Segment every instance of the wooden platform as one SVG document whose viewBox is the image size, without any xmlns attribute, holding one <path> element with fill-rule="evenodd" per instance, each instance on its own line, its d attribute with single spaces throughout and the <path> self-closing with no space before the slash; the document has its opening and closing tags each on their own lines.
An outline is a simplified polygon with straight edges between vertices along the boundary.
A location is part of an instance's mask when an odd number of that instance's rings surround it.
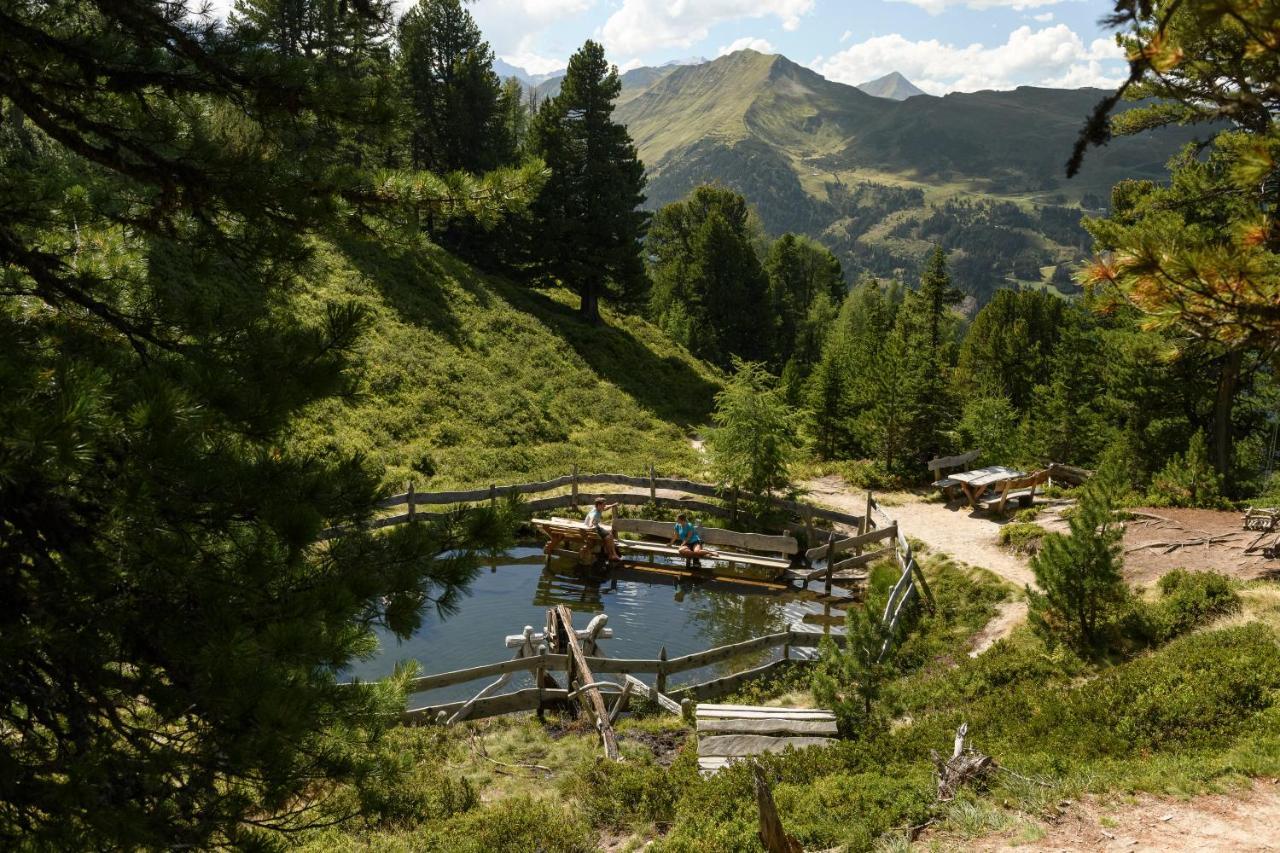
<svg viewBox="0 0 1280 853">
<path fill-rule="evenodd" d="M 833 743 L 837 728 L 834 713 L 823 709 L 801 709 L 719 704 L 698 704 L 695 711 L 698 740 L 699 768 L 702 775 L 712 775 L 737 758 L 769 752 L 780 752 L 788 748 L 800 749 Z"/>
</svg>

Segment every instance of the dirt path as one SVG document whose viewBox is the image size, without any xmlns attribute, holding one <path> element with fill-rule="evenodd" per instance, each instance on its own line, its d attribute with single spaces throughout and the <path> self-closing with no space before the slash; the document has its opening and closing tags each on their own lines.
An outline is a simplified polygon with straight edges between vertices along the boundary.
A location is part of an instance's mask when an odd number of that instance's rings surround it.
<svg viewBox="0 0 1280 853">
<path fill-rule="evenodd" d="M 962 562 L 987 569 L 1020 588 L 1035 582 L 1026 558 L 1015 554 L 999 545 L 998 536 L 1002 523 L 992 518 L 971 513 L 968 509 L 923 502 L 914 499 L 900 505 L 884 506 L 884 511 L 897 520 L 905 534 L 920 540 L 934 550 L 943 552 Z M 853 494 L 839 477 L 830 476 L 802 483 L 815 501 L 849 513 L 862 514 L 865 510 L 865 493 Z"/>
<path fill-rule="evenodd" d="M 1182 800 L 1140 794 L 1134 801 L 1102 803 L 1090 797 L 1069 807 L 1060 819 L 1049 825 L 1040 825 L 1045 834 L 1034 842 L 1007 838 L 967 839 L 957 843 L 953 849 L 995 851 L 1124 851 L 1280 851 L 1280 788 L 1274 780 L 1256 780 L 1249 788 L 1227 794 L 1204 795 Z M 949 840 L 937 837 L 929 839 L 946 849 Z"/>
</svg>

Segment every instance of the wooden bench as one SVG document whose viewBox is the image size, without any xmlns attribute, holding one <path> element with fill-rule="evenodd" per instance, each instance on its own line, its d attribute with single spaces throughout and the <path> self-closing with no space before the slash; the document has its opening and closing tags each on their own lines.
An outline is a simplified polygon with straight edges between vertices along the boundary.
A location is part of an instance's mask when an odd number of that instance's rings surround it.
<svg viewBox="0 0 1280 853">
<path fill-rule="evenodd" d="M 799 552 L 798 541 L 793 537 L 749 533 L 698 526 L 697 530 L 705 546 L 713 552 L 708 558 L 749 566 L 760 570 L 771 578 L 779 575 L 792 565 L 792 556 Z M 640 519 L 619 518 L 613 523 L 620 551 L 670 557 L 679 557 L 679 547 L 668 544 L 675 535 L 675 523 Z M 622 538 L 622 533 L 664 540 L 659 543 Z"/>
<path fill-rule="evenodd" d="M 998 513 L 1003 513 L 1009 501 L 1015 500 L 1023 507 L 1030 506 L 1033 502 L 1037 487 L 1047 482 L 1050 474 L 1045 469 L 1025 476 L 1007 479 L 1002 484 L 999 490 L 987 493 L 977 498 L 977 503 L 988 508 L 994 507 Z"/>
<path fill-rule="evenodd" d="M 736 759 L 768 752 L 781 752 L 788 748 L 800 749 L 832 744 L 837 733 L 835 714 L 828 710 L 715 704 L 698 704 L 694 710 L 698 741 L 699 769 L 704 776 L 712 775 Z"/>
<path fill-rule="evenodd" d="M 931 483 L 931 487 L 940 490 L 946 498 L 956 498 L 960 483 L 946 475 L 952 471 L 959 471 L 972 464 L 981 454 L 981 449 L 975 449 L 956 456 L 935 458 L 927 463 L 930 474 L 939 478 Z"/>
</svg>

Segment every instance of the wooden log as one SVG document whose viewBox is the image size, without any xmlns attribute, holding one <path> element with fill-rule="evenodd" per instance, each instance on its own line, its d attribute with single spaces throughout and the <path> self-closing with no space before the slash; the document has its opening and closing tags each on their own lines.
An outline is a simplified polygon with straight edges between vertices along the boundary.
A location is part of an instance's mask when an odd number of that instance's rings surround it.
<svg viewBox="0 0 1280 853">
<path fill-rule="evenodd" d="M 654 702 L 667 711 L 678 715 L 681 714 L 681 705 L 669 697 L 630 675 L 624 676 L 627 683 L 632 685 L 634 692 Z"/>
<path fill-rule="evenodd" d="M 720 734 L 790 734 L 800 736 L 834 736 L 838 733 L 837 724 L 834 719 L 809 719 L 803 720 L 777 717 L 761 718 L 722 718 L 698 717 L 697 722 L 697 733 Z"/>
<path fill-rule="evenodd" d="M 790 641 L 790 632 L 780 632 L 671 659 L 665 664 L 665 675 L 695 669 L 732 658 L 736 656 L 779 646 Z"/>
<path fill-rule="evenodd" d="M 831 570 L 835 573 L 867 565 L 880 560 L 892 558 L 897 551 L 893 548 L 886 548 L 866 553 L 839 561 L 831 565 Z"/>
<path fill-rule="evenodd" d="M 545 661 L 540 663 L 539 658 L 521 657 L 478 666 L 419 677 L 412 680 L 409 684 L 409 693 L 416 693 L 462 683 L 495 675 L 524 671 L 530 671 L 540 666 L 555 668 L 565 668 L 568 658 L 564 655 L 548 655 Z M 523 635 L 514 635 L 522 639 Z"/>
<path fill-rule="evenodd" d="M 866 533 L 838 540 L 810 549 L 806 553 L 806 558 L 811 561 L 822 560 L 878 541 L 896 536 L 898 531 L 895 523 L 885 527 L 868 530 Z"/>
<path fill-rule="evenodd" d="M 700 700 L 713 698 L 731 693 L 747 683 L 763 677 L 780 668 L 791 664 L 792 662 L 779 659 L 754 668 L 743 671 L 724 677 L 681 688 L 678 692 Z"/>
<path fill-rule="evenodd" d="M 468 719 L 479 719 L 527 710 L 536 710 L 539 700 L 539 692 L 537 688 L 527 688 L 519 691 L 487 697 L 474 702 L 468 715 Z M 439 705 L 422 707 L 404 712 L 401 719 L 407 723 L 430 723 L 435 722 L 439 714 L 449 715 L 458 712 L 469 700 Z M 543 702 L 566 701 L 569 690 L 547 689 L 542 691 Z"/>
<path fill-rule="evenodd" d="M 599 689 L 591 686 L 595 683 L 595 679 L 586 663 L 579 640 L 572 624 L 572 613 L 566 605 L 559 605 L 554 609 L 567 638 L 571 669 L 575 671 L 582 685 L 586 685 L 582 698 L 583 703 L 594 716 L 602 741 L 606 757 L 610 760 L 617 761 L 621 760 L 616 738 L 609 720 L 609 714 Z"/>
<path fill-rule="evenodd" d="M 611 724 L 616 721 L 621 712 L 624 710 L 628 700 L 634 688 L 634 680 L 624 681 L 622 693 L 615 702 L 615 703 L 609 714 L 609 721 Z"/>
<path fill-rule="evenodd" d="M 669 669 L 668 658 L 665 644 L 660 648 L 659 657 L 659 662 L 656 674 L 655 689 L 662 694 L 666 694 L 666 680 Z"/>
<path fill-rule="evenodd" d="M 755 734 L 729 734 L 708 736 L 700 738 L 698 745 L 699 756 L 717 757 L 715 756 L 732 757 L 781 752 L 788 748 L 801 749 L 813 746 L 825 746 L 834 742 L 832 738 L 807 736 L 774 736 Z"/>
<path fill-rule="evenodd" d="M 758 764 L 753 767 L 754 784 L 759 815 L 760 828 L 758 834 L 760 842 L 768 853 L 802 853 L 803 849 L 795 839 L 787 835 L 783 827 L 768 785 L 761 768 Z"/>
<path fill-rule="evenodd" d="M 516 635 L 506 635 L 504 643 L 509 648 L 518 648 L 524 644 L 524 635 L 518 634 Z M 531 635 L 531 642 L 535 645 L 542 642 L 549 642 L 547 634 L 543 632 L 536 632 Z M 614 638 L 613 628 L 602 628 L 598 633 L 597 638 L 602 640 Z M 587 635 L 586 629 L 576 630 L 576 634 L 579 639 L 585 639 Z"/>
</svg>

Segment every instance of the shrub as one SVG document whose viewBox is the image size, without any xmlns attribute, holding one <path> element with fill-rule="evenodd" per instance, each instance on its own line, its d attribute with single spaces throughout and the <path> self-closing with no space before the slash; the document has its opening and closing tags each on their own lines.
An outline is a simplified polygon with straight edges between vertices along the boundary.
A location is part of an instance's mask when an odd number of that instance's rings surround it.
<svg viewBox="0 0 1280 853">
<path fill-rule="evenodd" d="M 578 800 L 588 820 L 596 827 L 620 827 L 639 822 L 668 823 L 674 819 L 676 805 L 682 786 L 689 781 L 684 774 L 658 765 L 650 758 L 646 760 L 630 759 L 624 762 L 613 762 L 598 759 L 565 779 L 560 786 L 565 794 Z"/>
<path fill-rule="evenodd" d="M 1215 508 L 1229 507 L 1222 494 L 1222 479 L 1210 463 L 1206 437 L 1202 430 L 1195 433 L 1185 454 L 1174 454 L 1163 469 L 1153 480 L 1148 498 L 1151 504 L 1157 506 Z"/>
<path fill-rule="evenodd" d="M 535 850 L 544 853 L 586 853 L 595 847 L 590 829 L 580 817 L 561 807 L 527 797 L 513 797 L 457 816 L 427 830 L 413 845 L 414 849 L 455 853 L 524 853 Z"/>
<path fill-rule="evenodd" d="M 887 471 L 880 460 L 860 459 L 837 462 L 836 470 L 851 488 L 874 490 L 892 490 L 902 488 L 903 484 L 902 478 Z"/>
<path fill-rule="evenodd" d="M 1020 509 L 1015 512 L 1012 517 L 1012 522 L 1023 523 L 1027 523 L 1035 521 L 1043 510 L 1043 506 L 1033 506 Z"/>
<path fill-rule="evenodd" d="M 1013 522 L 1003 526 L 999 533 L 999 541 L 1001 545 L 1011 548 L 1020 553 L 1035 554 L 1039 549 L 1041 541 L 1048 532 L 1038 524 L 1027 522 Z"/>
<path fill-rule="evenodd" d="M 1177 570 L 1162 577 L 1158 583 L 1162 599 L 1146 608 L 1146 620 L 1151 640 L 1160 643 L 1166 642 L 1216 618 L 1240 610 L 1240 600 L 1228 578 L 1212 572 L 1191 572 Z"/>
</svg>

